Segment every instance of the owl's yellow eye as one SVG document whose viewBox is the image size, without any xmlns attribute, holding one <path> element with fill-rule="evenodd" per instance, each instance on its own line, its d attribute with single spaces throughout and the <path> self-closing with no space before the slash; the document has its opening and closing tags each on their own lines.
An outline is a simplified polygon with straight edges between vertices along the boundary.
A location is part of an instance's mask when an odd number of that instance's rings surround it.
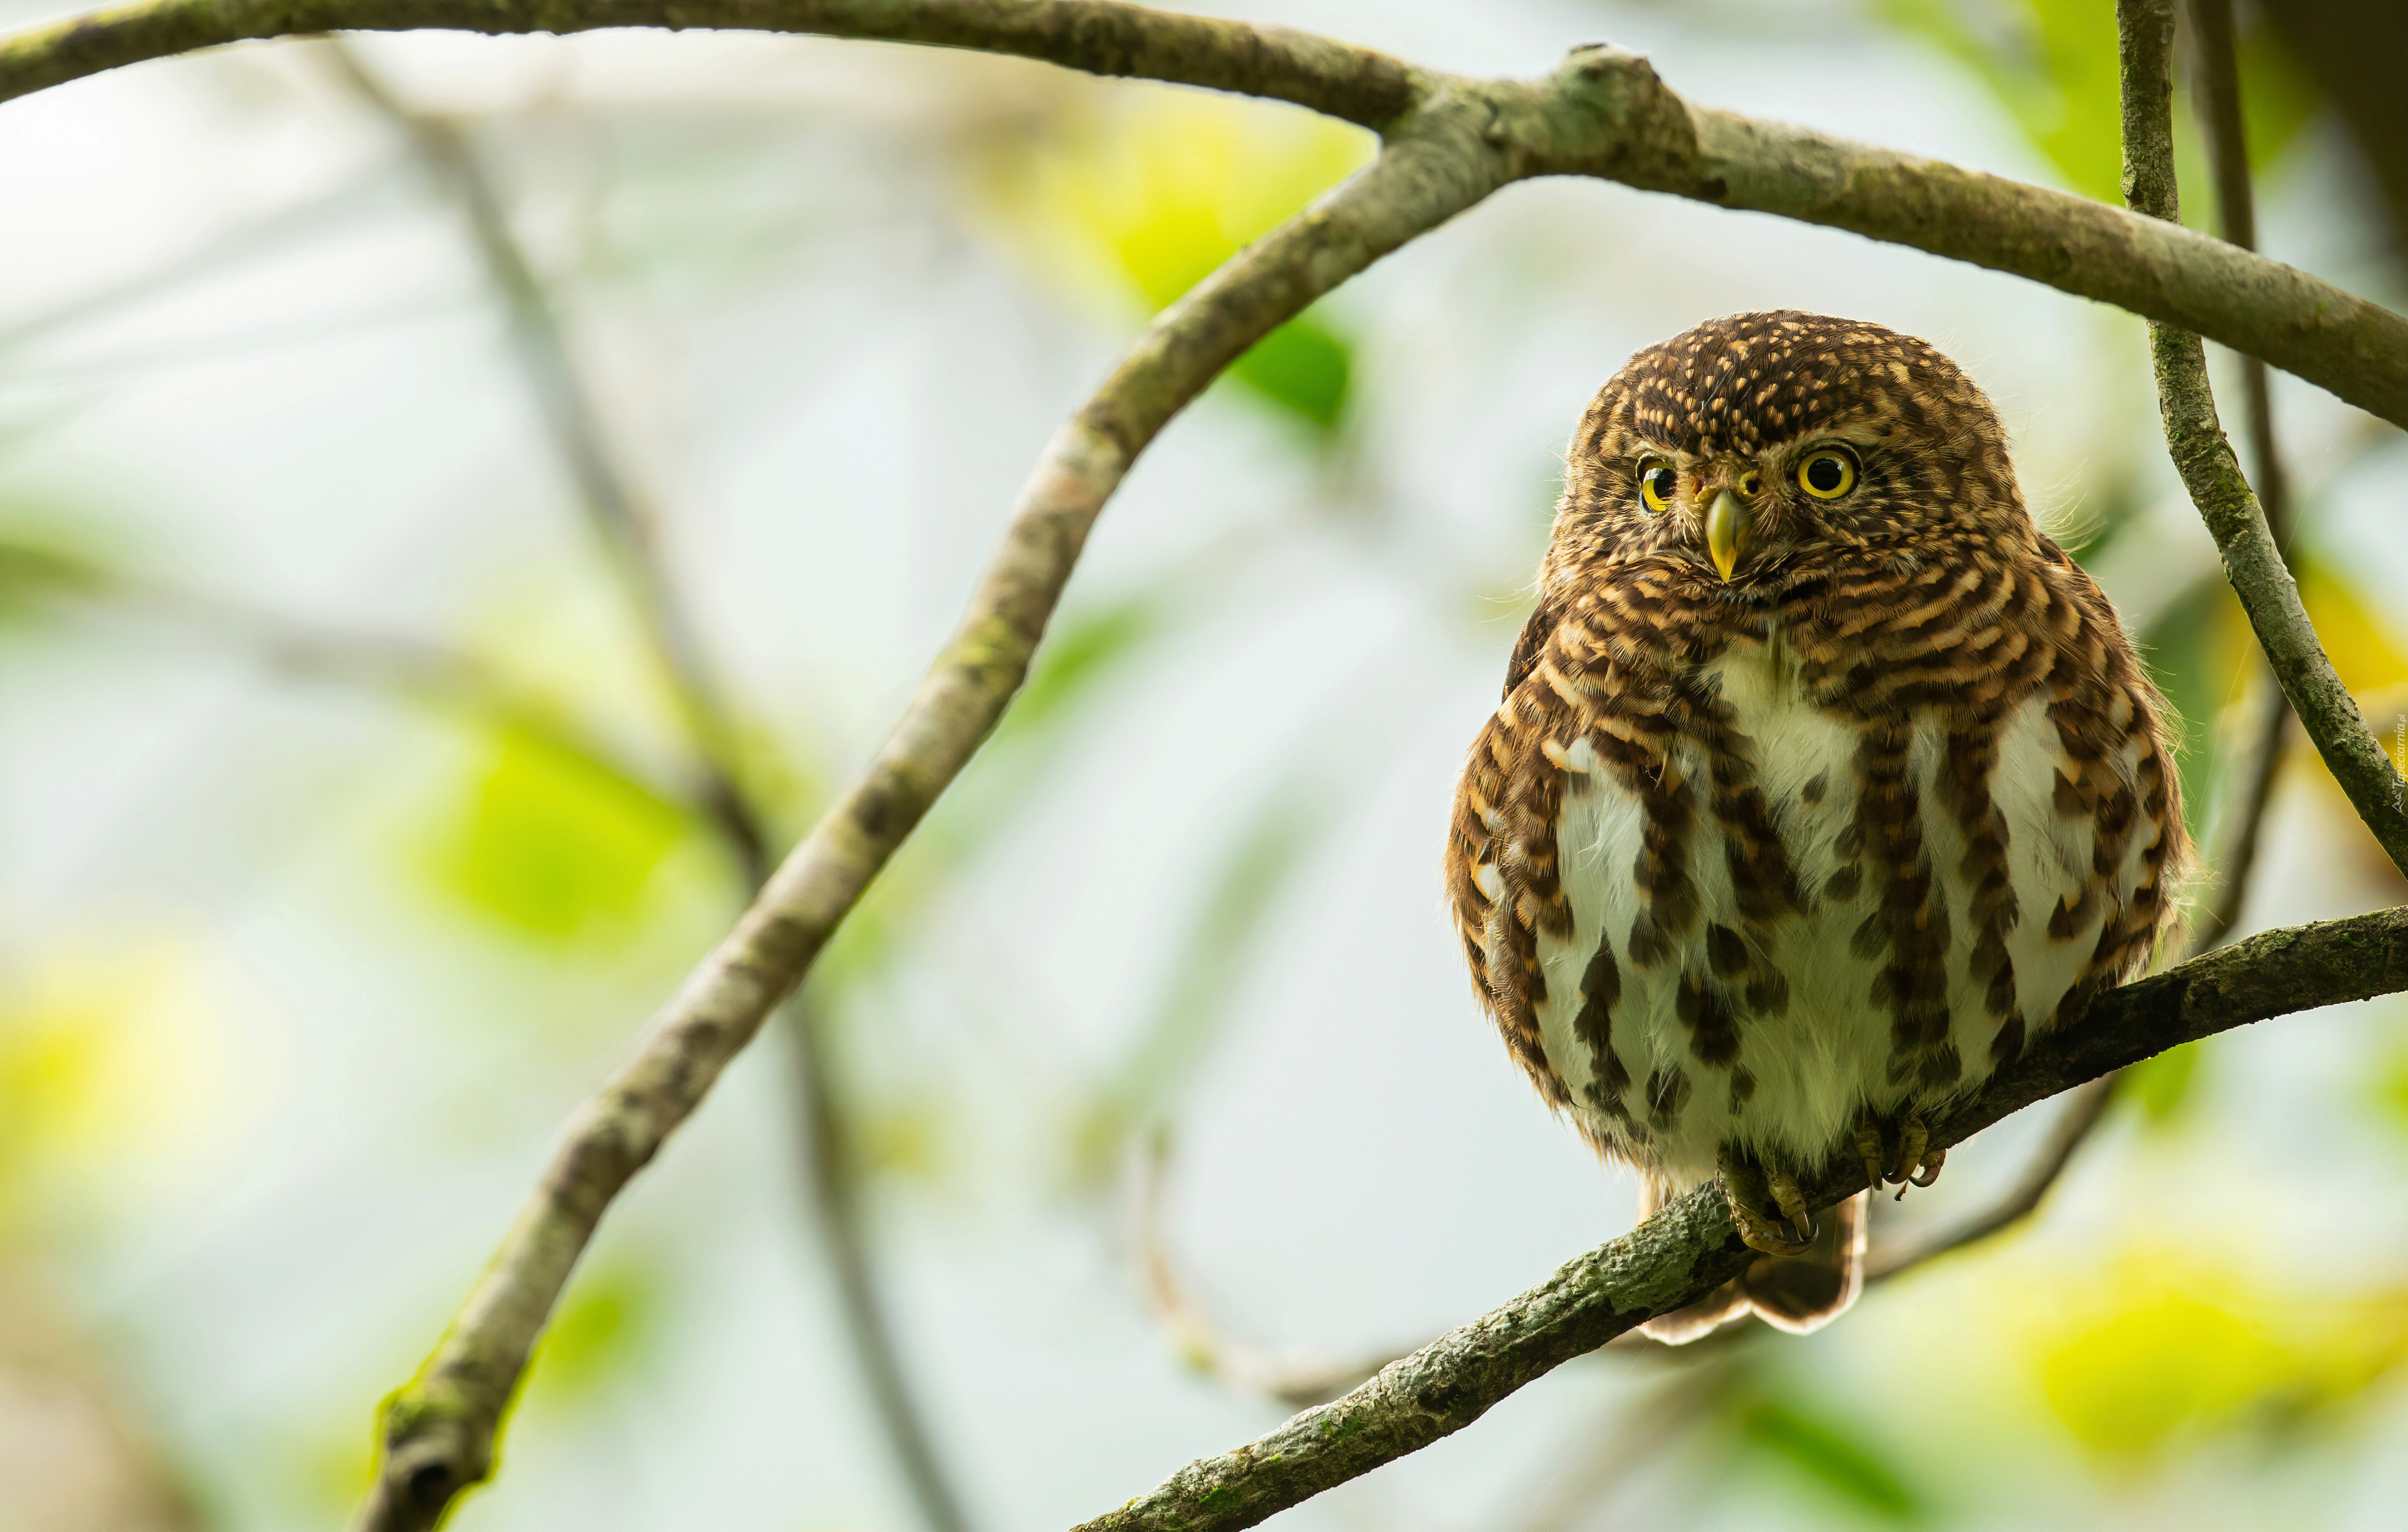
<svg viewBox="0 0 2408 1532">
<path fill-rule="evenodd" d="M 1677 472 L 1672 465 L 1659 459 L 1641 460 L 1639 470 L 1641 498 L 1648 511 L 1660 514 L 1668 508 L 1670 500 L 1677 491 L 1678 480 Z"/>
<path fill-rule="evenodd" d="M 1857 468 L 1853 456 L 1840 450 L 1825 449 L 1809 453 L 1799 465 L 1796 477 L 1799 486 L 1814 498 L 1831 500 L 1842 496 L 1855 487 L 1857 478 Z"/>
</svg>

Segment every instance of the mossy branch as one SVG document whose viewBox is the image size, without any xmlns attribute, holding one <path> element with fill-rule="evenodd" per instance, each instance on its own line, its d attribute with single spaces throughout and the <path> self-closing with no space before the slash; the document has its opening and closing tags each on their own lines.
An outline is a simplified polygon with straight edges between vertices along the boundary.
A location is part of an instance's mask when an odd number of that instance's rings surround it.
<svg viewBox="0 0 2408 1532">
<path fill-rule="evenodd" d="M 2315 278 L 2222 241 L 2093 200 L 1690 103 L 1662 84 L 1644 59 L 1607 46 L 1582 49 L 1545 81 L 1482 81 L 1417 67 L 1378 52 L 1285 29 L 1186 16 L 1101 0 L 155 0 L 24 31 L 0 44 L 0 101 L 134 63 L 236 41 L 310 33 L 442 28 L 500 34 L 638 26 L 733 28 L 939 45 L 1029 57 L 1096 74 L 1182 83 L 1292 102 L 1398 136 L 1438 104 L 1478 100 L 1487 116 L 1481 150 L 1504 156 L 1507 180 L 1536 175 L 1580 174 L 1854 232 L 2029 279 L 2199 333 L 2310 380 L 2395 424 L 2408 427 L 2408 320 Z"/>
<path fill-rule="evenodd" d="M 2253 493 L 2220 426 L 2200 335 L 2172 324 L 2152 322 L 2150 343 L 2165 437 L 2172 459 L 2221 554 L 2229 579 L 2286 696 L 2357 812 L 2397 867 L 2408 876 L 2408 791 L 2322 649 L 2258 497 Z M 2125 196 L 2135 211 L 2170 223 L 2180 216 L 2172 133 L 2173 0 L 2118 0 Z M 2391 365 L 2408 379 L 2408 350 L 2401 350 Z"/>
<path fill-rule="evenodd" d="M 1756 1257 L 1733 1230 L 1719 1182 L 1707 1182 L 1626 1235 L 1561 1267 L 1546 1282 L 1386 1367 L 1368 1382 L 1234 1451 L 1191 1463 L 1150 1494 L 1081 1525 L 1075 1532 L 1218 1532 L 1248 1526 L 1467 1426 L 1512 1392 L 1656 1316 L 1698 1301 Z M 2014 1111 L 2184 1043 L 2278 1015 L 2408 989 L 2408 908 L 2263 934 L 2096 998 L 2083 1018 L 2042 1037 L 1934 1124 L 1932 1142 L 1950 1147 Z M 1812 1206 L 1825 1209 L 1866 1186 L 1862 1163 L 1843 1153 L 1803 1182 Z"/>
</svg>

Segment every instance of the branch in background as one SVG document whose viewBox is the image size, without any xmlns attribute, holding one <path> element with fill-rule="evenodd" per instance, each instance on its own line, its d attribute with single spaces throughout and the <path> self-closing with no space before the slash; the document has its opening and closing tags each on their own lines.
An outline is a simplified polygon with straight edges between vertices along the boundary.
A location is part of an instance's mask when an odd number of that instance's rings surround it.
<svg viewBox="0 0 2408 1532">
<path fill-rule="evenodd" d="M 586 514 L 624 585 L 647 643 L 665 676 L 698 766 L 700 810 L 721 835 L 739 872 L 746 899 L 756 895 L 773 868 L 766 809 L 743 787 L 738 729 L 659 546 L 657 512 L 613 453 L 600 407 L 579 366 L 547 287 L 514 235 L 504 200 L 466 134 L 448 119 L 413 109 L 393 93 L 345 41 L 337 37 L 326 46 L 339 71 L 358 94 L 408 137 L 436 178 L 461 205 L 489 275 L 507 306 L 515 351 Z M 966 1532 L 969 1525 L 896 1348 L 874 1276 L 850 1144 L 852 1133 L 818 1027 L 799 998 L 784 1009 L 796 1061 L 798 1140 L 810 1212 L 871 1409 L 905 1488 L 929 1532 Z"/>
<path fill-rule="evenodd" d="M 384 1457 L 359 1525 L 367 1529 L 431 1527 L 458 1492 L 490 1473 L 499 1423 L 544 1322 L 608 1204 L 696 1107 L 723 1069 L 806 972 L 838 923 L 993 727 L 1021 680 L 1093 522 L 1140 451 L 1234 358 L 1350 275 L 1485 195 L 1503 176 L 1476 103 L 1428 110 L 1368 169 L 1233 260 L 1155 320 L 1093 398 L 1048 446 L 965 620 L 870 766 L 777 871 L 731 935 L 702 964 L 640 1037 L 635 1052 L 572 1117 L 539 1184 L 420 1374 L 387 1402 Z"/>
<path fill-rule="evenodd" d="M 407 136 L 442 187 L 459 202 L 489 276 L 504 301 L 516 356 L 581 506 L 624 583 L 650 650 L 661 666 L 705 780 L 705 804 L 742 866 L 749 892 L 764 881 L 772 864 L 765 825 L 739 784 L 738 738 L 732 715 L 688 614 L 678 599 L 658 544 L 656 511 L 609 446 L 610 432 L 575 359 L 552 297 L 510 227 L 508 210 L 466 136 L 449 119 L 413 109 L 395 96 L 342 39 L 331 39 L 324 49 L 350 87 Z"/>
<path fill-rule="evenodd" d="M 1164 1218 L 1170 1141 L 1168 1127 L 1157 1129 L 1143 1159 L 1138 1216 L 1138 1255 L 1149 1301 L 1187 1366 L 1240 1393 L 1264 1397 L 1294 1410 L 1329 1400 L 1368 1380 L 1407 1352 L 1394 1350 L 1346 1361 L 1282 1360 L 1230 1337 L 1189 1294 L 1169 1247 Z"/>
<path fill-rule="evenodd" d="M 1206 1532 L 1247 1526 L 1463 1428 L 1516 1389 L 1655 1316 L 1697 1301 L 1755 1257 L 1738 1239 L 1718 1185 L 1697 1188 L 1627 1235 L 1563 1266 L 1548 1281 L 1392 1366 L 1341 1398 L 1297 1415 L 1274 1431 L 1230 1453 L 1194 1462 L 1150 1494 L 1082 1525 L 1078 1532 Z M 1947 1148 L 2012 1112 L 2172 1047 L 2272 1016 L 2408 989 L 2408 907 L 2340 921 L 2268 932 L 2097 997 L 2079 1021 L 2048 1033 L 1933 1124 L 1932 1144 Z M 1809 1208 L 1826 1208 L 1866 1185 L 1862 1164 L 1842 1153 L 1804 1181 Z"/>
<path fill-rule="evenodd" d="M 2334 777 L 2392 862 L 2408 876 L 2408 807 L 2401 776 L 2377 743 L 2322 650 L 2261 508 L 2220 429 L 2199 335 L 2153 322 L 2149 332 L 2165 433 L 2171 455 L 2224 558 L 2229 576 L 2288 699 Z M 2123 97 L 2124 180 L 2128 201 L 2138 211 L 2171 222 L 2180 216 L 2171 131 L 2172 0 L 2117 0 Z M 2394 370 L 2408 381 L 2408 368 L 2400 365 L 2395 352 Z"/>
<path fill-rule="evenodd" d="M 1729 1397 L 1738 1353 L 1721 1347 L 1693 1357 L 1698 1341 L 1684 1349 L 1665 1348 L 1694 1363 L 1656 1384 L 1643 1397 L 1627 1404 L 1616 1401 L 1598 1410 L 1586 1436 L 1587 1454 L 1561 1467 L 1548 1482 L 1543 1494 L 1515 1532 L 1573 1532 L 1573 1528 L 1596 1525 L 1598 1508 L 1636 1471 L 1656 1457 L 1681 1435 L 1702 1422 Z"/>
<path fill-rule="evenodd" d="M 1283 29 L 1161 13 L 1108 0 L 598 0 L 570 9 L 543 0 L 150 0 L 112 11 L 25 31 L 0 46 L 0 101 L 131 63 L 238 40 L 317 32 L 438 27 L 496 34 L 617 26 L 724 26 L 973 48 L 1046 60 L 1096 74 L 1186 83 L 1290 101 L 1377 129 L 1393 141 L 1416 137 L 1426 118 L 1470 107 L 1481 115 L 1480 146 L 1508 161 L 1501 182 L 1535 175 L 1581 174 L 1856 232 L 2029 279 L 2197 332 L 2290 371 L 2396 424 L 2408 426 L 2408 320 L 2305 274 L 2212 238 L 2087 199 L 1688 103 L 1662 85 L 1644 59 L 1607 47 L 1582 49 L 1544 82 L 1482 81 L 1420 69 L 1376 52 Z"/>
<path fill-rule="evenodd" d="M 2026 1173 L 1995 1206 L 1956 1227 L 1896 1250 L 1885 1246 L 1870 1253 L 1864 1278 L 1869 1283 L 1887 1281 L 1927 1262 L 1993 1237 L 2019 1224 L 2035 1211 L 2104 1115 L 2121 1079 L 2120 1072 L 2104 1076 L 2069 1093 L 2057 1123 Z"/>
<path fill-rule="evenodd" d="M 582 726 L 468 655 L 417 638 L 330 627 L 118 572 L 83 558 L 25 544 L 0 541 L 0 589 L 52 599 L 73 599 L 173 624 L 209 639 L 255 648 L 269 664 L 295 672 L 394 694 L 521 737 L 579 763 L 633 794 L 681 815 L 698 812 L 692 795 L 681 786 L 663 782 Z"/>
</svg>

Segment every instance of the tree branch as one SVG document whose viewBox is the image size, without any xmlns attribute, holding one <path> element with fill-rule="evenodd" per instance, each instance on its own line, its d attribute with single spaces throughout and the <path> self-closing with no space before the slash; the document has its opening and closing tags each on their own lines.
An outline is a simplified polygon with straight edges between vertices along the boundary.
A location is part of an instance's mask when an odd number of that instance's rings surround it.
<svg viewBox="0 0 2408 1532">
<path fill-rule="evenodd" d="M 1096 0 L 153 0 L 22 33 L 0 46 L 0 101 L 131 63 L 243 39 L 329 31 L 444 27 L 496 34 L 638 25 L 733 27 L 964 47 L 1041 59 L 1094 73 L 1182 83 L 1287 100 L 1397 136 L 1440 102 L 1484 101 L 1483 143 L 1510 156 L 1506 180 L 1535 175 L 1578 174 L 1847 230 L 2026 278 L 2195 331 L 2292 372 L 2394 423 L 2408 428 L 2408 320 L 2301 272 L 2223 242 L 2095 201 L 1686 102 L 1661 83 L 1644 59 L 1609 47 L 1584 48 L 1544 82 L 1478 81 L 1415 67 L 1369 50 L 1278 28 L 1201 19 Z"/>
<path fill-rule="evenodd" d="M 455 199 L 509 318 L 513 350 L 588 521 L 614 571 L 670 694 L 695 760 L 699 815 L 717 831 L 736 866 L 745 901 L 754 896 L 774 867 L 767 807 L 746 790 L 738 722 L 661 550 L 658 509 L 609 445 L 613 433 L 577 358 L 551 292 L 512 229 L 505 201 L 468 135 L 448 118 L 415 109 L 392 92 L 343 38 L 326 44 L 337 71 L 358 95 L 408 138 L 440 186 Z M 901 1480 L 929 1532 L 967 1532 L 968 1523 L 893 1339 L 875 1279 L 847 1142 L 851 1133 L 819 1030 L 797 997 L 784 1009 L 796 1057 L 796 1101 L 808 1207 L 870 1407 Z"/>
<path fill-rule="evenodd" d="M 2321 647 L 2258 501 L 2242 474 L 2219 424 L 2199 335 L 2154 322 L 2149 334 L 2168 451 L 2223 556 L 2229 577 L 2288 700 L 2353 807 L 2395 865 L 2408 876 L 2408 804 L 2401 778 L 2372 736 Z M 2117 0 L 2126 195 L 2134 209 L 2170 222 L 2180 215 L 2171 130 L 2172 0 Z M 2408 381 L 2408 346 L 2394 351 L 2393 371 Z"/>
<path fill-rule="evenodd" d="M 138 62 L 237 41 L 343 31 L 455 30 L 495 35 L 634 27 L 736 29 L 810 34 L 959 48 L 1036 59 L 1101 76 L 1161 80 L 1281 99 L 1374 129 L 1383 128 L 1423 102 L 1429 83 L 1419 71 L 1389 56 L 1285 28 L 1175 14 L 1107 0 L 156 0 L 101 11 L 25 32 L 0 48 L 0 101 Z"/>
<path fill-rule="evenodd" d="M 841 919 L 997 721 L 1019 683 L 1093 521 L 1141 448 L 1240 351 L 1341 280 L 1494 190 L 1503 169 L 1478 134 L 1484 115 L 1469 104 L 1441 103 L 1420 113 L 1414 133 L 1393 141 L 1374 165 L 1230 263 L 1154 321 L 1095 396 L 1047 447 L 959 633 L 940 656 L 876 759 L 776 872 L 751 909 L 644 1031 L 632 1056 L 571 1118 L 538 1186 L 419 1375 L 386 1404 L 384 1461 L 358 1525 L 374 1529 L 431 1527 L 456 1494 L 490 1472 L 500 1420 L 545 1319 L 608 1204 L 696 1106 L 723 1069 L 800 979 Z"/>
<path fill-rule="evenodd" d="M 1733 1230 L 1718 1183 L 1693 1191 L 1628 1234 L 1565 1265 L 1546 1282 L 1397 1363 L 1339 1400 L 1300 1413 L 1274 1431 L 1230 1453 L 1191 1463 L 1153 1492 L 1080 1526 L 1078 1532 L 1209 1532 L 1246 1526 L 1463 1428 L 1513 1391 L 1650 1318 L 1698 1300 L 1753 1259 Z M 1949 1147 L 2012 1112 L 2177 1045 L 2273 1016 L 2408 989 L 2408 907 L 2339 921 L 2269 932 L 2097 997 L 2081 1019 L 2043 1036 L 1933 1124 L 1932 1143 Z M 1806 1181 L 1808 1204 L 1826 1208 L 1866 1185 L 1862 1164 L 1842 1153 Z"/>
</svg>

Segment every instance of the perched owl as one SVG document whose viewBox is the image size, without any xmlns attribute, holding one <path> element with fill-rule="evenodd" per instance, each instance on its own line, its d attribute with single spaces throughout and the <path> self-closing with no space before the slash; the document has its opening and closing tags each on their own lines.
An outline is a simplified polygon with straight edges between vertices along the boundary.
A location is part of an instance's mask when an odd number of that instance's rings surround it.
<svg viewBox="0 0 2408 1532">
<path fill-rule="evenodd" d="M 1502 704 L 1471 746 L 1447 848 L 1449 894 L 1481 1000 L 1542 1095 L 1599 1148 L 1642 1172 L 1642 1214 L 1720 1173 L 1736 1224 L 1761 1258 L 1722 1293 L 1648 1326 L 1661 1339 L 1687 1339 L 1749 1310 L 1801 1333 L 1844 1310 L 1859 1287 L 1869 1192 L 1813 1224 L 1795 1177 L 1852 1145 L 1874 1183 L 1928 1185 L 1941 1167 L 1925 1118 L 2148 962 L 2188 852 L 2162 703 L 2097 584 L 2035 526 L 2020 497 L 1997 414 L 1961 370 L 1926 343 L 1870 323 L 1778 310 L 1713 320 L 1637 355 L 1597 395 L 1577 429 L 1534 612 L 1512 653 Z"/>
</svg>

